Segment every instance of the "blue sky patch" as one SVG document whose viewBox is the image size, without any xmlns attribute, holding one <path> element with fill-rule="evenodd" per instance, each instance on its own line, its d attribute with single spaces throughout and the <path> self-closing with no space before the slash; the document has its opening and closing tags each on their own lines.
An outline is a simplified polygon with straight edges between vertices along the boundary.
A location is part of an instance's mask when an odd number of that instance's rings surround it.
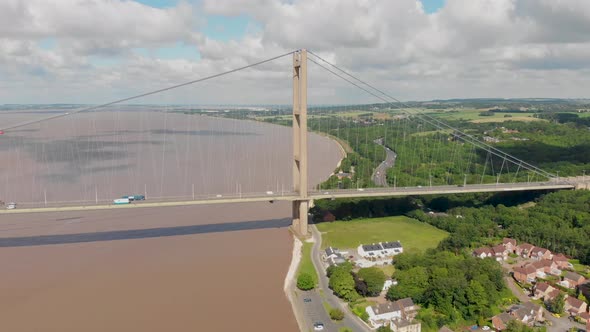
<svg viewBox="0 0 590 332">
<path fill-rule="evenodd" d="M 436 12 L 442 8 L 445 4 L 446 0 L 421 0 L 423 6 L 426 13 L 431 14 Z"/>
</svg>

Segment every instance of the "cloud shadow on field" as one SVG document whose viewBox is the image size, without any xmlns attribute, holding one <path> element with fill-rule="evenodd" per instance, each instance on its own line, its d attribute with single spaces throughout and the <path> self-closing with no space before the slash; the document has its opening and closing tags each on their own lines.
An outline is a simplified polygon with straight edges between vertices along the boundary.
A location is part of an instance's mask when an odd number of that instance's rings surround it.
<svg viewBox="0 0 590 332">
<path fill-rule="evenodd" d="M 123 240 L 142 239 L 168 237 L 200 234 L 229 232 L 278 228 L 286 228 L 291 224 L 291 220 L 287 218 L 282 219 L 276 219 L 226 223 L 198 225 L 166 227 L 142 229 L 126 230 L 85 233 L 48 235 L 21 237 L 0 238 L 0 247 L 24 247 L 82 243 Z"/>
</svg>

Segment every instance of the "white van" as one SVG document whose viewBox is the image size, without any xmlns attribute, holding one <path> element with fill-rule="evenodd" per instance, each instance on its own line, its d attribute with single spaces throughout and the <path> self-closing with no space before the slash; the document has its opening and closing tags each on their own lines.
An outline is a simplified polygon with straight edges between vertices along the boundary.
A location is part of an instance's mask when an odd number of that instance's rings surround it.
<svg viewBox="0 0 590 332">
<path fill-rule="evenodd" d="M 12 202 L 11 202 L 7 204 L 6 208 L 9 209 L 15 209 L 16 207 L 16 203 Z"/>
</svg>

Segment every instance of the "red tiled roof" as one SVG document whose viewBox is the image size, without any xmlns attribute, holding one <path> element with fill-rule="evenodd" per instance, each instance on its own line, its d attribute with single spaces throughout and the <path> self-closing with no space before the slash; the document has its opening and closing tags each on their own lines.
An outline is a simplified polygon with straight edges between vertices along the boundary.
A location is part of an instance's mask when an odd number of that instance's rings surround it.
<svg viewBox="0 0 590 332">
<path fill-rule="evenodd" d="M 554 255 L 552 259 L 554 260 L 552 261 L 568 261 L 567 257 L 565 255 L 561 254 L 556 254 L 558 255 Z"/>
<path fill-rule="evenodd" d="M 535 289 L 536 291 L 545 292 L 551 287 L 551 285 L 545 282 L 540 282 L 536 284 Z"/>
<path fill-rule="evenodd" d="M 567 303 L 571 306 L 577 309 L 579 309 L 583 306 L 584 302 L 574 297 L 570 296 L 569 295 L 566 299 L 566 303 Z"/>
<path fill-rule="evenodd" d="M 510 243 L 515 246 L 517 242 L 516 241 L 515 239 L 509 238 L 504 238 L 503 240 L 503 244 L 507 244 Z"/>
</svg>

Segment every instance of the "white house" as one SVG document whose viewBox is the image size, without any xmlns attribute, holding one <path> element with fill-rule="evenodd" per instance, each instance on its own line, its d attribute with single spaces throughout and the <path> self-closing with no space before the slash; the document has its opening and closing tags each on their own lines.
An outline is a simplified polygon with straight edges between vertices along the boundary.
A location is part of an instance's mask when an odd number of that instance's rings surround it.
<svg viewBox="0 0 590 332">
<path fill-rule="evenodd" d="M 359 255 L 364 258 L 381 258 L 394 256 L 403 252 L 403 247 L 399 241 L 395 241 L 391 242 L 384 242 L 365 245 L 360 245 L 357 249 Z"/>
<path fill-rule="evenodd" d="M 358 253 L 361 257 L 368 258 L 380 258 L 384 256 L 384 252 L 383 247 L 378 242 L 377 244 L 361 245 L 357 248 Z"/>
<path fill-rule="evenodd" d="M 386 252 L 387 257 L 388 256 L 393 256 L 398 254 L 403 253 L 403 248 L 400 242 L 401 241 L 394 241 L 392 242 L 382 242 L 381 245 Z"/>
<path fill-rule="evenodd" d="M 369 323 L 375 328 L 382 326 L 387 323 L 389 323 L 392 319 L 401 318 L 402 316 L 402 309 L 397 302 L 388 302 L 388 303 L 371 306 L 366 307 L 366 311 L 369 316 Z"/>
<path fill-rule="evenodd" d="M 366 307 L 366 311 L 369 316 L 369 323 L 375 328 L 388 324 L 395 319 L 402 319 L 413 320 L 415 317 L 419 308 L 414 303 L 411 298 L 405 298 L 392 302 L 388 302 L 384 304 L 380 304 L 373 306 Z"/>
</svg>

